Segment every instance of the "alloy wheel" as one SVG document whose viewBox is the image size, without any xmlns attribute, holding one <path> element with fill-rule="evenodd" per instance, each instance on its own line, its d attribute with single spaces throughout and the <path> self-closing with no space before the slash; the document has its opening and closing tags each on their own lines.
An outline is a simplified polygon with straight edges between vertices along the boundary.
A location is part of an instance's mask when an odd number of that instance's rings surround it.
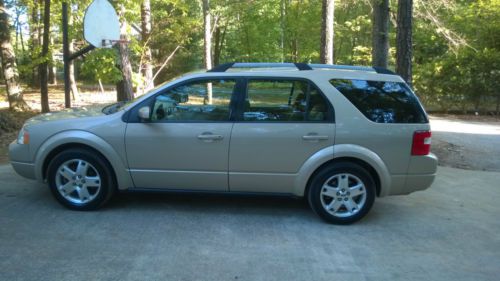
<svg viewBox="0 0 500 281">
<path fill-rule="evenodd" d="M 344 218 L 354 215 L 361 210 L 366 202 L 367 195 L 364 183 L 355 175 L 348 173 L 340 173 L 342 174 L 337 174 L 327 179 L 321 188 L 320 199 L 323 208 L 329 213 L 334 216 Z"/>
<path fill-rule="evenodd" d="M 55 180 L 57 190 L 64 199 L 76 204 L 85 204 L 90 202 L 96 198 L 101 188 L 101 177 L 96 168 L 86 161 L 79 159 L 73 159 L 65 162 L 59 166 Z"/>
</svg>

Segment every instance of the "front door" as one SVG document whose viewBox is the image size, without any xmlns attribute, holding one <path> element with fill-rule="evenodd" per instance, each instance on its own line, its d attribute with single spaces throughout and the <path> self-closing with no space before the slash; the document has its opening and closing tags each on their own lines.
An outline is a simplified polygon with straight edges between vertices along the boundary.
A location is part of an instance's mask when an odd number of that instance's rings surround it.
<svg viewBox="0 0 500 281">
<path fill-rule="evenodd" d="M 228 158 L 230 137 L 233 124 L 231 120 L 231 110 L 236 81 L 229 79 L 213 79 L 209 80 L 197 80 L 183 83 L 156 96 L 151 103 L 151 117 L 149 122 L 128 123 L 125 139 L 129 168 L 136 187 L 143 188 L 157 188 L 187 190 L 201 190 L 224 191 L 228 190 Z"/>
<path fill-rule="evenodd" d="M 231 139 L 229 166 L 229 182 L 231 191 L 246 192 L 292 193 L 297 174 L 304 162 L 317 152 L 327 147 L 332 147 L 334 143 L 335 126 L 334 121 L 333 108 L 316 86 L 307 80 L 295 79 L 266 79 L 248 79 L 246 96 L 240 103 L 240 121 L 234 124 Z"/>
</svg>

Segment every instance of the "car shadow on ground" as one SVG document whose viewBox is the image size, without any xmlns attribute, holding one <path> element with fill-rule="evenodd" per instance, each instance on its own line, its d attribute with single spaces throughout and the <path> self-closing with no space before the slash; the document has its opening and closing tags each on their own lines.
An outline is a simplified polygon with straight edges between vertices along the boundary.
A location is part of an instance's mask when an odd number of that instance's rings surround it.
<svg viewBox="0 0 500 281">
<path fill-rule="evenodd" d="M 122 192 L 115 195 L 110 202 L 106 205 L 105 209 L 117 211 L 122 210 L 156 210 L 160 211 L 165 210 L 173 210 L 188 213 L 215 213 L 236 214 L 240 213 L 264 215 L 288 215 L 296 213 L 304 214 L 312 212 L 304 199 L 284 196 L 237 195 L 229 194 L 170 193 L 160 192 Z"/>
<path fill-rule="evenodd" d="M 122 192 L 115 195 L 109 203 L 105 206 L 105 210 L 114 212 L 119 211 L 124 211 L 131 212 L 136 211 L 175 212 L 180 212 L 185 215 L 194 214 L 228 215 L 238 217 L 256 216 L 261 217 L 287 218 L 294 217 L 298 219 L 307 219 L 311 221 L 322 222 L 320 218 L 313 212 L 305 198 L 287 196 L 267 195 L 229 194 L 192 193 L 148 192 Z M 381 216 L 379 211 L 381 206 L 375 206 L 372 210 L 363 220 L 357 223 L 376 223 Z"/>
</svg>

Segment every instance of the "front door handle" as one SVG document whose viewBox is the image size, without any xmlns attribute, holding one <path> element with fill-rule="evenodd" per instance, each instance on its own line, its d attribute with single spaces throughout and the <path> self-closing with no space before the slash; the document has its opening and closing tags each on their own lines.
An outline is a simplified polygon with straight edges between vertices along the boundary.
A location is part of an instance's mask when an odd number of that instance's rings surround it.
<svg viewBox="0 0 500 281">
<path fill-rule="evenodd" d="M 303 140 L 308 141 L 313 141 L 328 140 L 329 138 L 329 136 L 324 135 L 320 135 L 312 133 L 307 135 L 306 135 L 302 137 Z"/>
<path fill-rule="evenodd" d="M 203 141 L 211 141 L 222 140 L 223 138 L 223 136 L 221 135 L 215 135 L 209 132 L 204 132 L 206 133 L 199 134 L 197 138 Z"/>
</svg>

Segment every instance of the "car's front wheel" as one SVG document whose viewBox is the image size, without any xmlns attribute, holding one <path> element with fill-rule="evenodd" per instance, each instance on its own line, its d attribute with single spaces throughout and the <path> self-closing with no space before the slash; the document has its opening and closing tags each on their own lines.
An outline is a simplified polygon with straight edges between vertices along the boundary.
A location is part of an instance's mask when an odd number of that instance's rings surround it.
<svg viewBox="0 0 500 281">
<path fill-rule="evenodd" d="M 308 200 L 311 207 L 319 216 L 328 222 L 336 224 L 349 224 L 359 220 L 366 215 L 371 208 L 375 198 L 375 184 L 373 179 L 369 173 L 362 167 L 354 163 L 348 162 L 337 162 L 322 169 L 311 179 L 308 196 Z"/>
<path fill-rule="evenodd" d="M 110 167 L 102 156 L 90 150 L 84 149 L 69 149 L 58 154 L 50 163 L 48 169 L 48 183 L 54 197 L 63 205 L 68 208 L 76 210 L 92 210 L 100 207 L 109 200 L 113 193 L 115 188 Z"/>
</svg>

